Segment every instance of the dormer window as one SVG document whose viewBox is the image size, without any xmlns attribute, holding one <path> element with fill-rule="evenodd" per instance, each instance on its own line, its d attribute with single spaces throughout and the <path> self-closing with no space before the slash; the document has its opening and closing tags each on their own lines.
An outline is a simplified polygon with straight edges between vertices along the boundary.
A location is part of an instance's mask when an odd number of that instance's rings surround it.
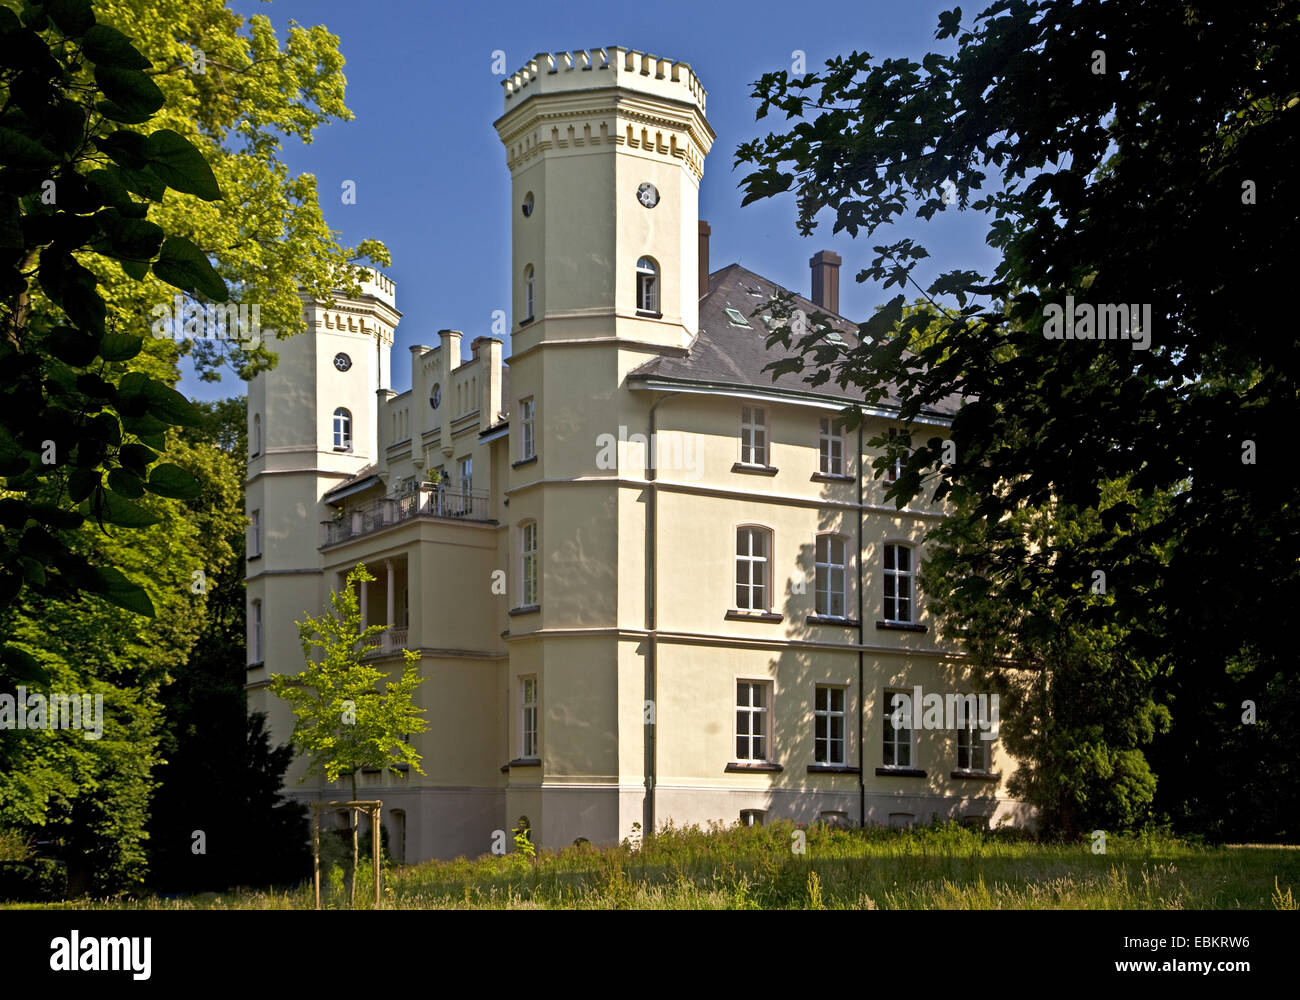
<svg viewBox="0 0 1300 1000">
<path fill-rule="evenodd" d="M 638 314 L 660 316 L 659 307 L 658 266 L 651 257 L 641 257 L 637 263 L 636 279 L 637 297 L 637 310 Z"/>
</svg>

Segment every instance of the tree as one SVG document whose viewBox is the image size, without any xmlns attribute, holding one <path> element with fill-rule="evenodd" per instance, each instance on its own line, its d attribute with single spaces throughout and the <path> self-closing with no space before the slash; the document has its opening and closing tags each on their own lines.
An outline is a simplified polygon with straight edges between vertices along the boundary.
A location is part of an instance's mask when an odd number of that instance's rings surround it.
<svg viewBox="0 0 1300 1000">
<path fill-rule="evenodd" d="M 803 77 L 771 72 L 755 83 L 759 117 L 783 111 L 792 127 L 739 147 L 746 202 L 794 192 L 799 230 L 809 234 L 825 211 L 838 231 L 874 236 L 909 212 L 921 228 L 940 211 L 975 211 L 989 215 L 987 240 L 1003 257 L 991 273 L 952 269 L 922 289 L 912 273 L 929 252 L 913 237 L 876 245 L 859 279 L 918 289 L 942 318 L 926 340 L 912 337 L 931 320 L 920 312 L 904 318 L 902 294 L 861 326 L 862 343 L 834 349 L 786 328 L 769 338 L 796 350 L 795 370 L 812 355 L 810 379 L 857 385 L 868 403 L 896 393 L 904 421 L 955 392 L 966 399 L 951 428 L 957 460 L 946 463 L 937 437 L 916 450 L 889 494 L 900 506 L 924 488 L 954 499 L 964 536 L 991 539 L 977 576 L 992 594 L 1019 588 L 1044 599 L 1066 631 L 1098 628 L 1083 582 L 1097 569 L 1111 573 L 1105 626 L 1122 630 L 1124 657 L 1154 665 L 1155 698 L 1173 707 L 1172 727 L 1152 748 L 1170 782 L 1161 808 L 1178 821 L 1200 826 L 1230 776 L 1207 796 L 1200 748 L 1242 737 L 1240 701 L 1251 698 L 1275 721 L 1294 711 L 1297 678 L 1286 630 L 1300 591 L 1300 536 L 1286 433 L 1297 417 L 1297 342 L 1284 299 L 1290 253 L 1300 229 L 1300 196 L 1289 176 L 1300 149 L 1299 24 L 1288 4 L 1251 0 L 1227 8 L 1146 0 L 1127 4 L 999 0 L 964 27 L 960 7 L 939 16 L 938 40 L 955 39 L 947 51 L 877 62 L 857 51 Z M 1151 319 L 1118 339 L 1098 339 L 1080 310 L 1075 339 L 1056 339 L 1054 326 L 1071 302 L 1099 307 L 1149 306 Z M 1042 531 L 1035 559 L 995 529 L 1005 518 L 1050 511 L 1100 515 L 1096 532 Z M 1002 624 L 1025 634 L 1031 617 L 1024 608 Z M 1103 495 L 1118 482 L 1130 496 L 1108 507 Z M 1129 704 L 1145 683 L 1126 670 Z M 1276 816 L 1255 836 L 1278 836 Z M 1281 796 L 1278 777 L 1259 778 Z"/>
<path fill-rule="evenodd" d="M 307 668 L 297 675 L 276 674 L 271 681 L 271 692 L 291 704 L 297 718 L 291 740 L 308 759 L 308 770 L 300 780 L 315 772 L 331 783 L 348 776 L 352 800 L 356 800 L 356 774 L 363 768 L 381 769 L 402 763 L 422 774 L 419 755 L 406 739 L 428 729 L 411 697 L 421 682 L 418 651 L 403 650 L 405 666 L 397 680 L 364 659 L 379 646 L 367 640 L 386 631 L 391 625 L 363 625 L 356 588 L 375 579 L 360 562 L 348 575 L 343 591 L 330 593 L 332 612 L 297 623 Z M 350 896 L 355 896 L 357 829 L 352 823 L 353 861 Z"/>
<path fill-rule="evenodd" d="M 196 518 L 218 515 L 223 544 L 234 556 L 211 568 L 204 582 L 208 597 L 202 627 L 186 659 L 172 670 L 159 695 L 164 715 L 159 753 L 166 759 L 155 771 L 158 786 L 148 822 L 151 886 L 168 891 L 224 890 L 234 885 L 252 885 L 298 881 L 310 872 L 305 808 L 279 794 L 293 748 L 271 745 L 264 714 L 246 711 L 246 611 L 243 561 L 236 557 L 243 545 L 244 457 L 247 453 L 245 398 L 237 397 L 198 405 L 202 426 L 184 431 L 183 438 L 195 447 L 215 451 L 229 489 L 220 495 L 207 494 L 191 504 Z M 195 840 L 196 831 L 202 831 L 202 854 Z"/>
<path fill-rule="evenodd" d="M 220 200 L 222 192 L 201 154 L 179 134 L 161 127 L 145 135 L 119 126 L 151 123 L 164 97 L 144 72 L 150 61 L 118 30 L 96 21 L 88 0 L 66 0 L 23 5 L 22 20 L 8 7 L 0 7 L 0 365 L 8 373 L 0 394 L 0 473 L 5 479 L 0 518 L 0 607 L 11 605 L 25 587 L 54 598 L 93 593 L 136 613 L 153 615 L 145 590 L 114 567 L 85 562 L 69 535 L 87 521 L 138 529 L 158 520 L 135 502 L 145 493 L 183 499 L 195 495 L 194 477 L 173 463 L 161 462 L 166 429 L 195 421 L 194 409 L 172 387 L 123 366 L 142 351 L 143 339 L 112 324 L 92 263 L 113 268 L 135 283 L 152 273 L 159 282 L 224 302 L 227 288 L 196 245 L 146 219 L 150 203 L 161 202 L 168 188 L 207 200 Z M 45 680 L 31 656 L 10 645 L 0 649 L 6 675 Z"/>
<path fill-rule="evenodd" d="M 153 313 L 181 292 L 185 311 L 222 301 L 259 306 L 264 325 L 289 335 L 302 325 L 297 275 L 309 289 L 351 287 L 357 280 L 356 260 L 388 261 L 381 244 L 342 248 L 324 223 L 311 176 L 290 176 L 276 154 L 282 134 L 308 141 L 319 125 L 348 116 L 337 39 L 322 28 L 291 28 L 284 51 L 265 17 L 245 21 L 214 0 L 153 0 L 28 3 L 0 0 L 0 274 L 0 367 L 0 572 L 0 691 L 22 684 L 104 695 L 105 737 L 92 743 L 68 732 L 0 732 L 0 821 L 57 841 L 97 892 L 138 886 L 144 877 L 147 818 L 158 766 L 174 744 L 162 721 L 160 694 L 205 628 L 210 596 L 192 591 L 195 571 L 235 588 L 218 590 L 212 614 L 225 617 L 224 600 L 241 592 L 242 458 L 224 458 L 196 436 L 200 414 L 174 390 L 180 354 L 193 346 L 149 335 Z M 283 767 L 254 722 L 239 719 L 236 735 L 256 776 L 247 808 L 266 811 L 263 777 Z M 274 360 L 263 344 L 234 339 L 214 342 L 246 371 Z M 218 66 L 200 73 L 192 46 L 201 42 Z M 200 201 L 234 189 L 241 197 Z M 170 690 L 182 701 L 186 679 Z M 83 121 L 80 146 L 71 126 Z"/>
</svg>

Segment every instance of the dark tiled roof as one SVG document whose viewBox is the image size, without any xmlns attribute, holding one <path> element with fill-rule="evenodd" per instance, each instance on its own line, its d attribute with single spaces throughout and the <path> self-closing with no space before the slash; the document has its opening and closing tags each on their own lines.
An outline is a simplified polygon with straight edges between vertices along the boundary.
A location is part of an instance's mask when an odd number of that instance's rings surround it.
<svg viewBox="0 0 1300 1000">
<path fill-rule="evenodd" d="M 766 346 L 768 329 L 761 315 L 751 315 L 757 306 L 788 290 L 734 263 L 709 275 L 709 291 L 699 302 L 699 333 L 685 357 L 660 356 L 642 365 L 629 374 L 629 381 L 656 379 L 798 394 L 845 402 L 860 401 L 863 395 L 852 386 L 844 390 L 832 380 L 814 388 L 806 381 L 812 374 L 807 366 L 803 372 L 785 372 L 775 379 L 763 368 L 771 362 L 796 353 L 776 345 L 769 351 Z M 858 345 L 858 325 L 840 315 L 832 318 L 831 323 L 849 347 Z M 956 411 L 959 401 L 955 395 L 928 413 L 950 417 Z M 795 295 L 792 305 L 810 315 L 821 310 L 804 296 Z M 734 309 L 751 325 L 747 328 L 734 324 L 726 309 Z M 898 406 L 898 396 L 892 391 L 878 405 Z"/>
<path fill-rule="evenodd" d="M 350 489 L 372 478 L 378 483 L 377 466 L 374 462 L 364 467 L 352 476 L 328 490 L 323 497 L 326 502 L 330 502 L 330 498 L 336 494 Z"/>
</svg>

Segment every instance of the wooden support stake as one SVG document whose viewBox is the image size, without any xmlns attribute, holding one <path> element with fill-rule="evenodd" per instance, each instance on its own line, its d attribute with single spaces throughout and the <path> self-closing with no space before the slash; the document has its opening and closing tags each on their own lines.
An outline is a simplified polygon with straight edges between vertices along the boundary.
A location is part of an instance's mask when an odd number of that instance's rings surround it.
<svg viewBox="0 0 1300 1000">
<path fill-rule="evenodd" d="M 320 859 L 319 812 L 319 807 L 313 805 L 313 831 L 314 853 L 314 885 L 315 909 L 321 910 Z"/>
</svg>

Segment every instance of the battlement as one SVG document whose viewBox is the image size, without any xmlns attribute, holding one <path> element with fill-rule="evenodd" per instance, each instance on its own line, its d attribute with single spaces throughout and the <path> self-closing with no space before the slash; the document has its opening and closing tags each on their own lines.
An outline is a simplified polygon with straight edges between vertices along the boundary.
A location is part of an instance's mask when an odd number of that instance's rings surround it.
<svg viewBox="0 0 1300 1000">
<path fill-rule="evenodd" d="M 363 295 L 372 295 L 395 309 L 395 283 L 389 278 L 375 269 L 370 269 L 361 283 L 361 291 Z"/>
<path fill-rule="evenodd" d="M 702 116 L 706 113 L 706 92 L 689 64 L 659 57 L 621 46 L 612 46 L 567 52 L 540 53 L 502 82 L 505 93 L 504 105 L 507 113 L 533 95 L 586 90 L 615 86 L 640 91 L 651 95 L 695 104 Z"/>
</svg>

